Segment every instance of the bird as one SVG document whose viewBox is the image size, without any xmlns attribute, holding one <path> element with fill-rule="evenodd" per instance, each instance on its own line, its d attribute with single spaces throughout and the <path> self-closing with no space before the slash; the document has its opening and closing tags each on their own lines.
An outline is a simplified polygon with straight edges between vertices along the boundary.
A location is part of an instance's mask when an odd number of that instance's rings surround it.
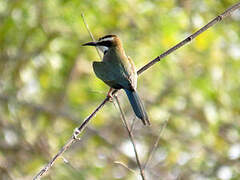
<svg viewBox="0 0 240 180">
<path fill-rule="evenodd" d="M 83 44 L 83 46 L 94 46 L 98 48 L 103 52 L 103 56 L 102 61 L 93 61 L 93 69 L 97 77 L 105 83 L 111 87 L 108 95 L 111 96 L 112 89 L 123 89 L 126 93 L 129 100 L 132 108 L 136 116 L 141 120 L 144 125 L 150 125 L 150 122 L 147 113 L 143 104 L 137 92 L 137 73 L 136 68 L 132 59 L 128 56 L 126 54 L 121 41 L 117 35 L 105 35 L 96 41 L 90 42 Z"/>
</svg>

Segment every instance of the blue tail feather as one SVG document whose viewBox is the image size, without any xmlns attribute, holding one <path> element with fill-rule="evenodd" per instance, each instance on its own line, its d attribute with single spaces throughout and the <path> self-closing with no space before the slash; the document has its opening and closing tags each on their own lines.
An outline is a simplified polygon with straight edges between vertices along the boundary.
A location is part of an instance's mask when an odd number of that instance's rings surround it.
<svg viewBox="0 0 240 180">
<path fill-rule="evenodd" d="M 142 102 L 141 101 L 141 100 L 136 91 L 132 91 L 125 89 L 124 89 L 127 95 L 133 110 L 138 118 L 141 119 L 144 125 L 150 125 L 150 120 L 149 122 L 148 116 L 146 112 L 145 108 Z"/>
</svg>

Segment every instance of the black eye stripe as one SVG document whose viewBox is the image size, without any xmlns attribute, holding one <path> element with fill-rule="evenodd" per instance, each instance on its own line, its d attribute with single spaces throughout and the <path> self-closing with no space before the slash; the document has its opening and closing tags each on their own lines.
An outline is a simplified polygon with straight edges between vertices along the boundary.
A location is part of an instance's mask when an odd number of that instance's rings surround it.
<svg viewBox="0 0 240 180">
<path fill-rule="evenodd" d="M 97 43 L 97 45 L 109 47 L 112 46 L 112 41 L 101 41 Z"/>
</svg>

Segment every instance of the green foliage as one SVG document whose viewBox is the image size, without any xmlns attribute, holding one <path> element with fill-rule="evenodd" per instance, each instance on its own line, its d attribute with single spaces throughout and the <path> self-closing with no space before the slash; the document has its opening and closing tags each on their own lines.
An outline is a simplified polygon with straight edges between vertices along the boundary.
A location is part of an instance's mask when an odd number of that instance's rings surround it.
<svg viewBox="0 0 240 180">
<path fill-rule="evenodd" d="M 122 40 L 127 54 L 132 57 L 138 69 L 204 25 L 233 4 L 234 0 L 213 1 L 169 0 L 153 1 L 135 0 L 94 0 L 57 0 L 41 1 L 26 0 L 18 1 L 5 0 L 0 2 L 0 164 L 0 179 L 31 179 L 42 166 L 50 160 L 71 136 L 73 131 L 94 109 L 106 95 L 108 87 L 95 77 L 92 68 L 92 61 L 100 59 L 94 49 L 80 46 L 90 40 L 81 18 L 83 12 L 87 22 L 95 38 L 108 34 L 118 34 Z M 202 34 L 189 44 L 171 54 L 139 77 L 138 90 L 146 107 L 152 123 L 150 128 L 143 127 L 137 119 L 134 132 L 141 160 L 145 162 L 163 124 L 168 121 L 161 137 L 159 145 L 146 171 L 146 179 L 240 179 L 239 159 L 240 155 L 240 100 L 239 96 L 240 88 L 240 19 L 239 10 L 232 15 Z M 135 180 L 136 175 L 114 161 L 120 162 L 139 173 L 131 151 L 131 145 L 117 109 L 109 102 L 89 124 L 89 126 L 81 136 L 81 141 L 73 145 L 63 156 L 70 163 L 66 163 L 60 158 L 44 179 L 79 179 L 84 180 L 114 179 Z M 127 118 L 131 122 L 133 115 L 125 94 L 118 92 Z"/>
</svg>

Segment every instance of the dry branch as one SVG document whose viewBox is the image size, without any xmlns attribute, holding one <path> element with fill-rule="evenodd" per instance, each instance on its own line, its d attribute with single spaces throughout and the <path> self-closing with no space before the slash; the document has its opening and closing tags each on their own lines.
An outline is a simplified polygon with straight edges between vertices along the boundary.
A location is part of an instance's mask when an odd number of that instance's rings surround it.
<svg viewBox="0 0 240 180">
<path fill-rule="evenodd" d="M 127 120 L 126 119 L 123 111 L 118 98 L 117 96 L 114 96 L 116 100 L 118 108 L 120 112 L 121 116 L 121 118 L 126 129 L 128 133 L 128 135 L 133 146 L 135 156 L 137 163 L 140 173 L 140 174 L 142 178 L 142 180 L 145 180 L 144 169 L 142 167 L 139 157 L 137 150 L 137 149 L 134 139 L 133 134 L 131 130 L 131 128 L 128 124 Z"/>
</svg>

